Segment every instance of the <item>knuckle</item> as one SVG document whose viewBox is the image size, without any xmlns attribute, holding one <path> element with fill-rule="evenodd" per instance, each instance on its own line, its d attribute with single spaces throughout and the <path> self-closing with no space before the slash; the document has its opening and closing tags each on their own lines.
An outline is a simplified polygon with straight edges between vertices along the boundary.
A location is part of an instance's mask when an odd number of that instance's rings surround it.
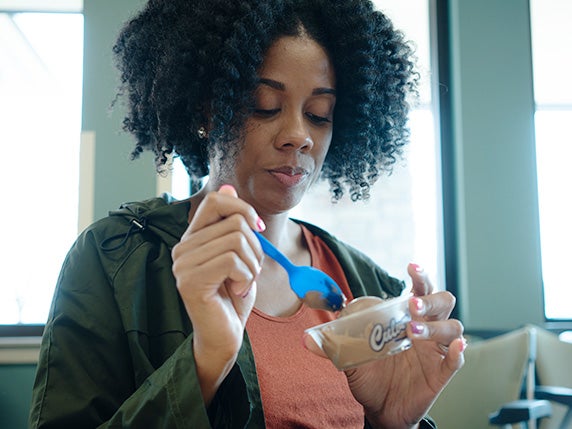
<svg viewBox="0 0 572 429">
<path fill-rule="evenodd" d="M 236 251 L 243 249 L 245 245 L 246 240 L 244 234 L 240 231 L 233 231 L 227 236 L 228 242 L 232 249 Z"/>
<path fill-rule="evenodd" d="M 247 269 L 239 254 L 234 251 L 230 251 L 225 254 L 225 265 L 228 269 L 226 275 L 227 277 L 231 277 L 233 281 L 250 281 L 254 279 L 253 275 L 249 269 Z"/>
<path fill-rule="evenodd" d="M 173 261 L 175 262 L 182 252 L 180 243 L 178 243 L 174 245 L 171 251 L 171 256 Z"/>
<path fill-rule="evenodd" d="M 236 251 L 232 250 L 228 252 L 227 252 L 225 256 L 226 256 L 226 263 L 229 268 L 227 273 L 234 272 L 243 272 L 244 270 L 244 264 L 240 256 Z"/>
<path fill-rule="evenodd" d="M 448 292 L 448 297 L 449 295 L 451 307 L 454 307 L 456 304 L 457 299 L 452 293 Z"/>
<path fill-rule="evenodd" d="M 235 213 L 227 218 L 229 223 L 232 228 L 238 231 L 243 229 L 245 225 L 245 221 L 244 217 L 240 214 L 239 213 Z"/>
<path fill-rule="evenodd" d="M 206 195 L 201 202 L 200 205 L 204 207 L 209 207 L 217 203 L 217 201 L 219 198 L 218 193 L 214 191 L 209 191 Z"/>
<path fill-rule="evenodd" d="M 456 302 L 456 298 L 452 293 L 448 291 L 444 291 L 443 294 L 443 295 L 449 304 L 454 305 Z"/>
<path fill-rule="evenodd" d="M 457 337 L 459 337 L 463 335 L 464 331 L 464 326 L 459 320 L 455 319 L 450 319 L 450 323 Z"/>
</svg>

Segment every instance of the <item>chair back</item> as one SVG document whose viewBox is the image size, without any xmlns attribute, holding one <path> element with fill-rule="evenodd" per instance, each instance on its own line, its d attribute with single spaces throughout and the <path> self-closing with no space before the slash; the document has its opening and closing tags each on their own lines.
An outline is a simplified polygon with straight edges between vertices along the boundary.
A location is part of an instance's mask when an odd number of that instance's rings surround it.
<svg viewBox="0 0 572 429">
<path fill-rule="evenodd" d="M 572 388 L 572 343 L 561 341 L 557 335 L 551 332 L 541 328 L 536 328 L 537 332 L 537 355 L 536 366 L 537 384 L 547 386 L 558 386 Z M 560 423 L 568 409 L 566 406 L 553 402 L 552 405 L 553 412 L 551 418 L 543 420 L 540 426 L 541 429 L 556 429 L 560 427 Z"/>
<path fill-rule="evenodd" d="M 534 357 L 534 327 L 524 327 L 490 339 L 473 341 L 469 339 L 468 346 L 465 352 L 465 364 L 446 387 L 430 410 L 429 414 L 436 422 L 440 429 L 481 429 L 489 427 L 488 416 L 503 404 L 520 398 L 526 376 L 529 369 L 529 364 Z"/>
</svg>

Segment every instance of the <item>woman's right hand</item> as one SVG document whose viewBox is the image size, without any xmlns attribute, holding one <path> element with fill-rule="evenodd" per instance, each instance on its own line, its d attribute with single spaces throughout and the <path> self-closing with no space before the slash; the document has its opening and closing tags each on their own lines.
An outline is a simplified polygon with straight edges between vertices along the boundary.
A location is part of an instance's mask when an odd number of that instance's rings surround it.
<svg viewBox="0 0 572 429">
<path fill-rule="evenodd" d="M 241 346 L 247 319 L 253 307 L 256 295 L 256 277 L 261 269 L 263 254 L 258 240 L 252 230 L 264 230 L 264 224 L 252 206 L 237 197 L 236 191 L 232 186 L 224 185 L 216 192 L 210 192 L 202 201 L 181 240 L 172 250 L 173 272 L 177 287 L 193 326 L 193 348 L 200 385 L 205 403 L 209 404 L 218 388 L 233 366 Z"/>
</svg>

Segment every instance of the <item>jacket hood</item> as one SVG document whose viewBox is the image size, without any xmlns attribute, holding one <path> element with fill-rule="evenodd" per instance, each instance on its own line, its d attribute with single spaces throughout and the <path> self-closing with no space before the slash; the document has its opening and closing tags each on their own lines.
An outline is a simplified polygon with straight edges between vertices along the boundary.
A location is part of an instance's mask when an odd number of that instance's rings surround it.
<svg viewBox="0 0 572 429">
<path fill-rule="evenodd" d="M 147 231 L 164 241 L 170 250 L 177 243 L 188 226 L 188 215 L 190 208 L 190 203 L 188 200 L 178 201 L 168 194 L 164 194 L 158 197 L 138 202 L 130 202 L 122 204 L 118 210 L 110 211 L 108 217 L 113 218 L 121 217 L 127 221 L 125 231 L 108 238 L 102 244 L 103 250 L 113 250 L 123 245 L 128 238 L 132 235 L 140 232 Z"/>
</svg>

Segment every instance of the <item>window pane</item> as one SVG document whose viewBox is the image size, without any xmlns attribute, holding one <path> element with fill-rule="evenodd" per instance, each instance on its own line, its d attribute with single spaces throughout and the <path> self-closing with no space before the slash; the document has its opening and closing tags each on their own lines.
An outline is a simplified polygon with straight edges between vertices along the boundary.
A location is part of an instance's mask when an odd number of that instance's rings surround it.
<svg viewBox="0 0 572 429">
<path fill-rule="evenodd" d="M 572 241 L 572 228 L 568 201 L 570 193 L 569 187 L 572 182 L 572 170 L 569 163 L 572 158 L 572 147 L 570 137 L 572 133 L 572 109 L 567 111 L 537 110 L 535 117 L 537 149 L 537 162 L 539 197 L 542 260 L 545 306 L 545 314 L 548 319 L 572 319 L 572 309 L 569 304 L 572 300 L 572 292 L 569 277 L 566 272 L 572 253 L 569 248 Z"/>
<path fill-rule="evenodd" d="M 535 102 L 540 105 L 555 104 L 572 104 L 572 86 L 569 80 L 572 75 L 572 33 L 570 26 L 572 15 L 572 2 L 568 0 L 531 0 L 532 45 L 533 57 Z"/>
<path fill-rule="evenodd" d="M 546 319 L 572 319 L 572 307 L 568 304 L 572 299 L 572 291 L 566 270 L 571 256 L 572 228 L 568 209 L 569 187 L 572 182 L 572 171 L 569 164 L 572 154 L 571 138 L 572 134 L 572 86 L 569 81 L 569 77 L 572 72 L 572 57 L 569 53 L 572 45 L 572 33 L 569 28 L 572 17 L 572 2 L 565 0 L 530 0 L 531 12 L 534 82 L 536 109 L 535 119 L 536 135 L 536 148 L 543 278 L 545 309 Z"/>
<path fill-rule="evenodd" d="M 81 14 L 0 13 L 0 95 L 0 138 L 7 160 L 0 172 L 4 208 L 0 213 L 0 226 L 4 252 L 0 264 L 2 279 L 0 286 L 0 324 L 33 323 L 45 323 L 54 287 L 64 256 L 77 235 L 78 173 L 79 142 L 81 122 L 82 53 L 83 49 L 83 18 Z"/>
</svg>

